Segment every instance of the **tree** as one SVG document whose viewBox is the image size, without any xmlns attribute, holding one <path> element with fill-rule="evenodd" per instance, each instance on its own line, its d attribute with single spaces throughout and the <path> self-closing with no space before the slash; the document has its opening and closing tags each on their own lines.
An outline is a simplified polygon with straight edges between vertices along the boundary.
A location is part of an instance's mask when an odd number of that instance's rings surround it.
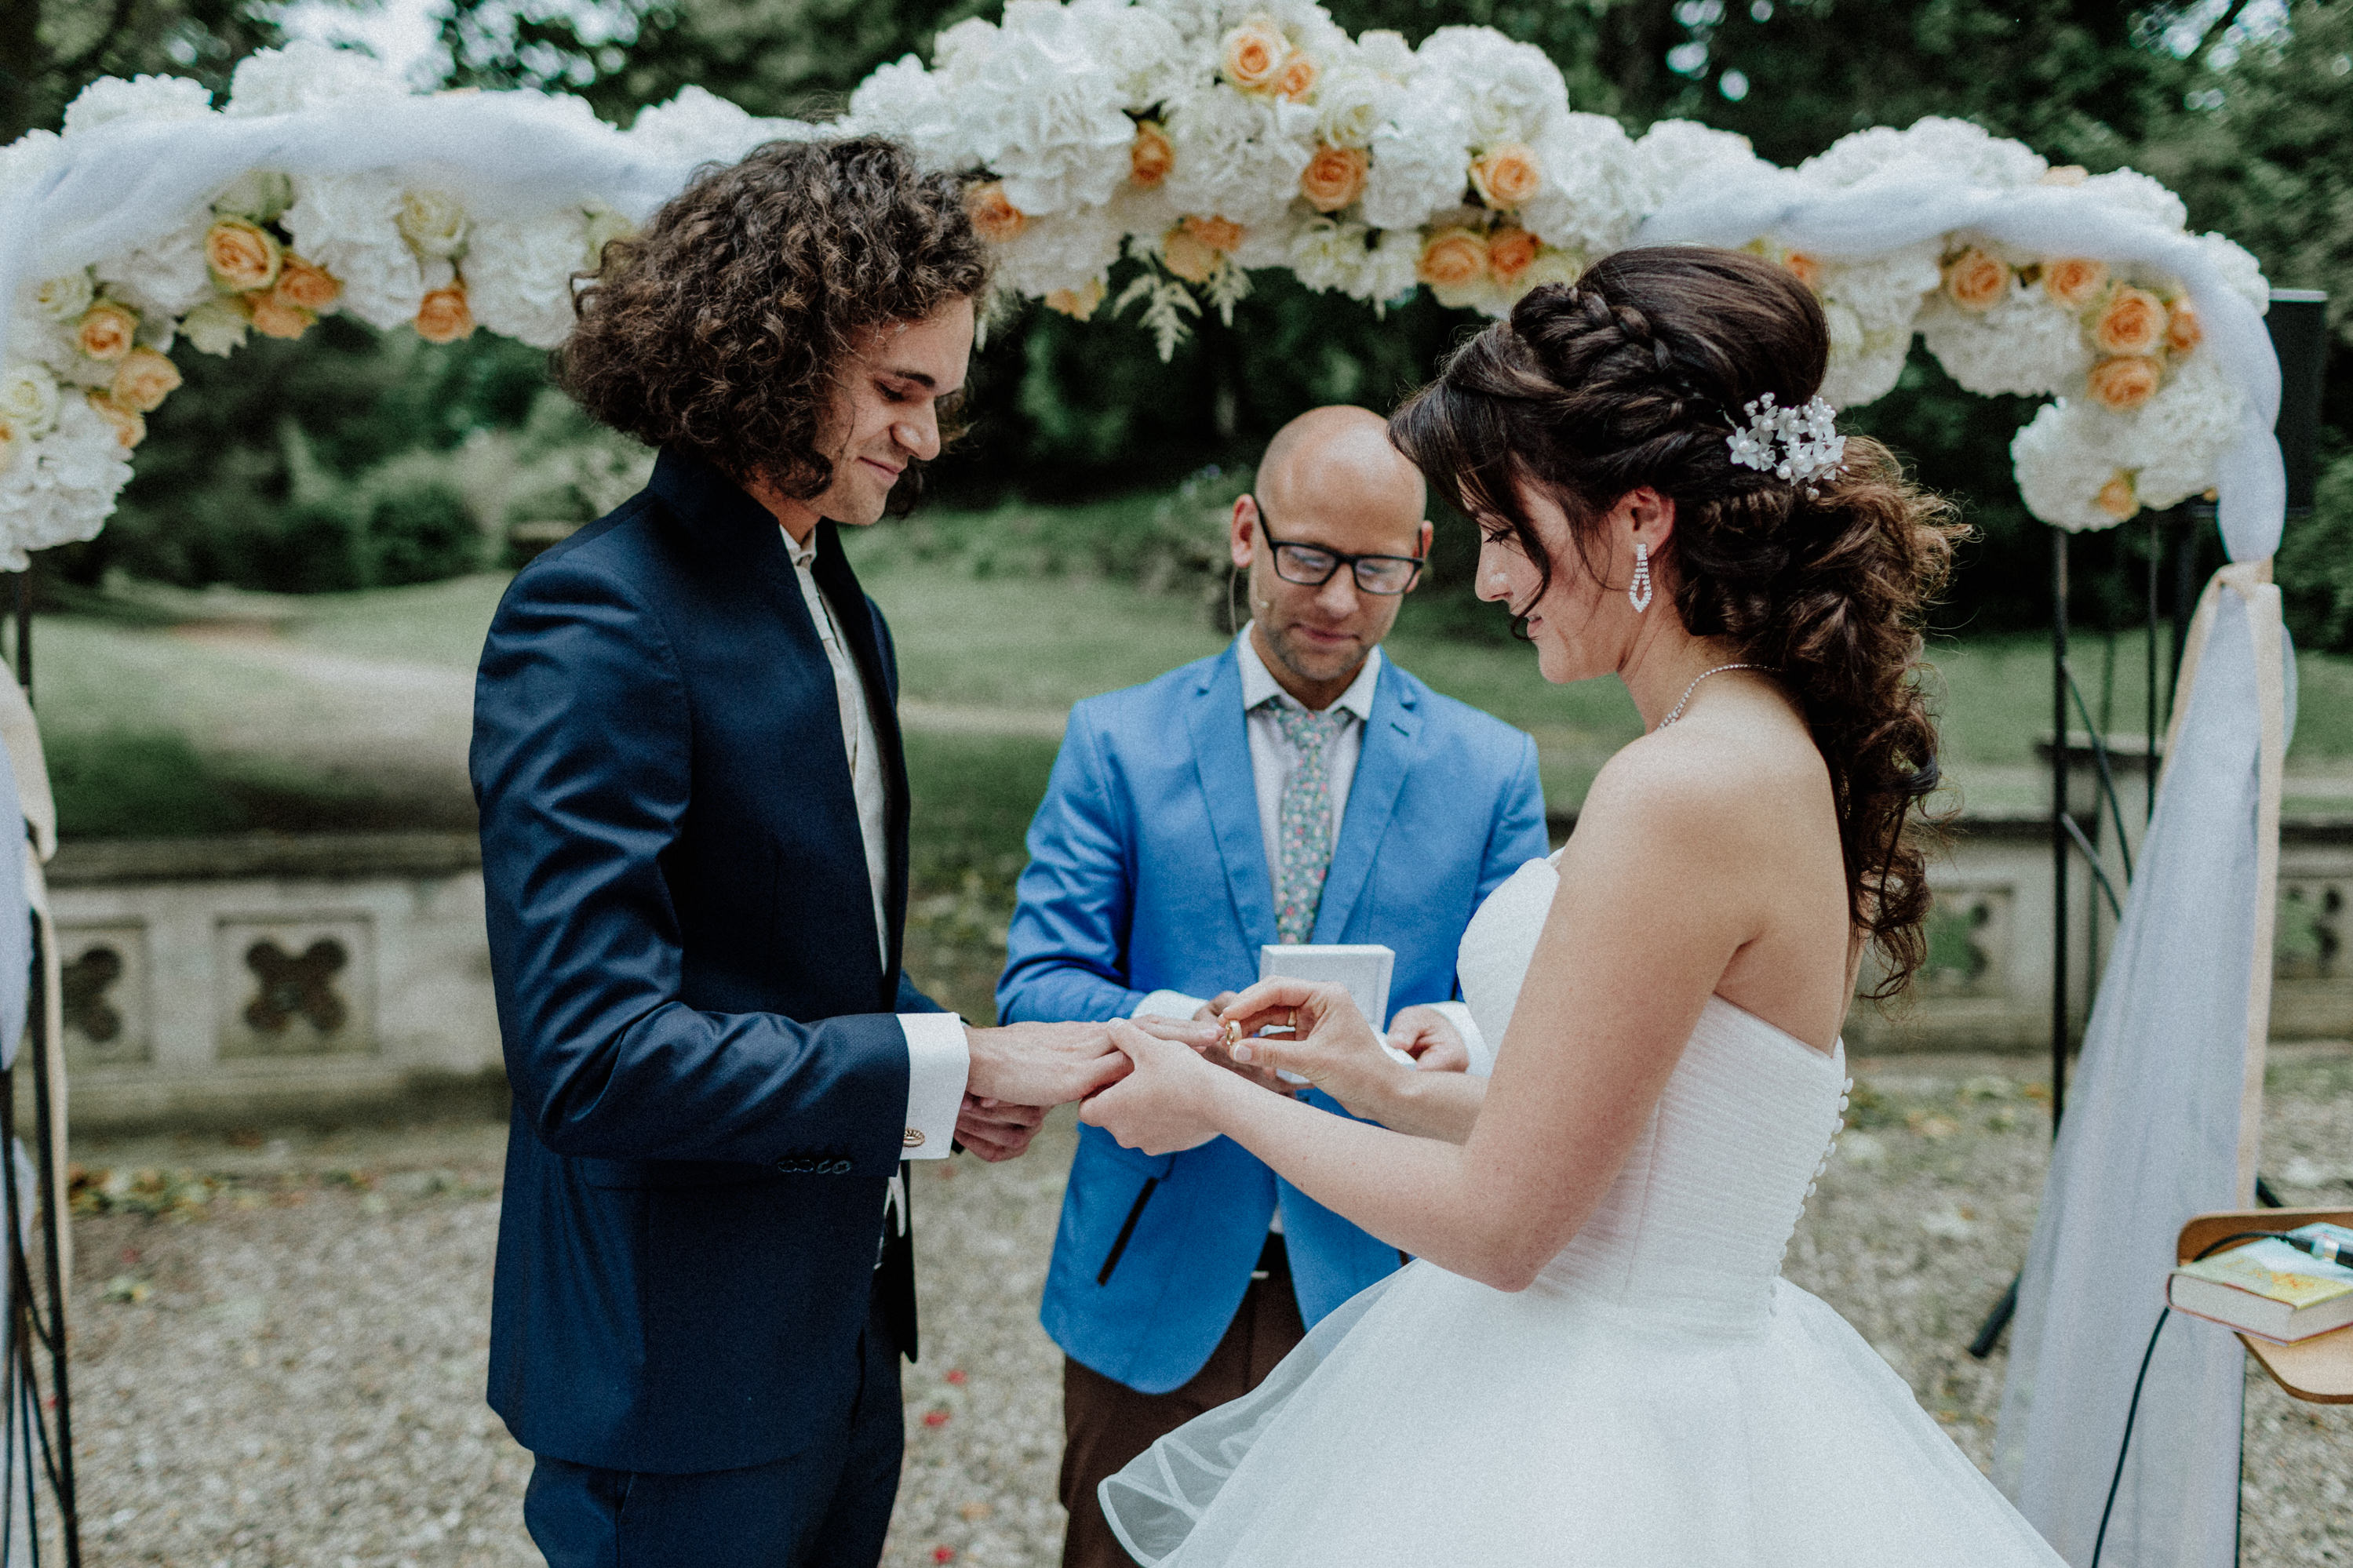
<svg viewBox="0 0 2353 1568">
<path fill-rule="evenodd" d="M 280 33 L 264 8 L 248 6 L 248 0 L 7 0 L 0 7 L 0 145 L 13 141 L 30 129 L 56 127 L 66 106 L 83 87 L 99 77 L 164 73 L 193 77 L 217 93 L 225 90 L 237 62 L 254 50 L 278 42 Z"/>
</svg>

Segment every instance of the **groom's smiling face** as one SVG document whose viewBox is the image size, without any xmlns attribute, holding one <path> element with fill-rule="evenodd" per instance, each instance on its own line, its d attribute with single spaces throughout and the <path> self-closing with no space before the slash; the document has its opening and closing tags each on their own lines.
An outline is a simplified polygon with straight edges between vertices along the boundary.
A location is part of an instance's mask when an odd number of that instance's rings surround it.
<svg viewBox="0 0 2353 1568">
<path fill-rule="evenodd" d="M 960 298 L 921 321 L 884 323 L 860 332 L 855 353 L 838 381 L 820 447 L 835 465 L 827 489 L 805 503 L 811 525 L 819 517 L 854 527 L 871 524 L 882 517 L 892 491 L 910 460 L 930 461 L 940 452 L 942 413 L 963 390 L 974 338 L 974 301 Z"/>
</svg>

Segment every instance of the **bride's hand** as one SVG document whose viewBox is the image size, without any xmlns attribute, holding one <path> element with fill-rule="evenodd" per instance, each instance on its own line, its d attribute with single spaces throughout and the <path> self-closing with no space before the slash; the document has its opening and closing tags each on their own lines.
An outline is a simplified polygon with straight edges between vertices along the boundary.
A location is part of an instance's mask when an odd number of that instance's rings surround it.
<svg viewBox="0 0 2353 1568">
<path fill-rule="evenodd" d="M 1109 1131 L 1123 1146 L 1155 1155 L 1190 1149 L 1210 1141 L 1222 1131 L 1213 1121 L 1214 1096 L 1223 1085 L 1233 1082 L 1233 1076 L 1206 1060 L 1192 1045 L 1123 1022 L 1111 1025 L 1110 1042 L 1129 1058 L 1133 1068 L 1124 1079 L 1081 1102 L 1080 1121 Z"/>
<path fill-rule="evenodd" d="M 1341 985 L 1278 978 L 1261 982 L 1241 994 L 1224 1012 L 1224 1020 L 1243 1036 L 1230 1049 L 1236 1058 L 1249 1066 L 1293 1072 L 1330 1095 L 1353 1114 L 1379 1121 L 1414 1069 L 1388 1054 L 1382 1039 Z M 1256 1030 L 1289 1025 L 1295 1032 L 1288 1038 L 1250 1037 Z"/>
</svg>

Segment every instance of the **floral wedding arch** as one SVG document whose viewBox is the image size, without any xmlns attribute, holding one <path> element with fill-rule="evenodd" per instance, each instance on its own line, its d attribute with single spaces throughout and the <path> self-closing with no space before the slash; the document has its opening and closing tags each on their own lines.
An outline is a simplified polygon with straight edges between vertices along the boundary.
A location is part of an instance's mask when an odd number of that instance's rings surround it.
<svg viewBox="0 0 2353 1568">
<path fill-rule="evenodd" d="M 2172 1207 L 2228 1207 L 2249 1189 L 2265 1023 L 2280 769 L 2286 728 L 2278 595 L 2267 579 L 2284 520 L 2277 365 L 2261 319 L 2269 296 L 2254 258 L 2222 236 L 2188 234 L 2183 203 L 2146 174 L 2052 167 L 2030 149 L 1954 120 L 1854 132 L 1792 170 L 1767 164 L 1737 135 L 1672 121 L 1631 138 L 1613 119 L 1571 110 L 1560 74 L 1541 51 L 1485 28 L 1443 27 L 1415 47 L 1392 32 L 1350 37 L 1310 0 L 1008 0 L 1000 21 L 968 20 L 941 33 L 930 66 L 911 56 L 872 74 L 833 125 L 757 119 L 697 88 L 615 130 L 576 99 L 527 92 L 415 94 L 367 57 L 302 44 L 243 61 L 221 106 L 195 83 L 160 76 L 94 83 L 69 108 L 61 135 L 37 131 L 0 150 L 0 566 L 103 528 L 151 412 L 180 384 L 174 349 L 227 355 L 253 334 L 296 338 L 328 311 L 445 342 L 480 329 L 547 347 L 569 329 L 571 278 L 685 184 L 694 168 L 769 141 L 866 130 L 901 138 L 926 165 L 960 174 L 1005 289 L 1077 317 L 1132 314 L 1167 355 L 1204 308 L 1229 313 L 1261 268 L 1381 308 L 1426 287 L 1442 303 L 1501 314 L 1525 290 L 1629 245 L 1688 242 L 1751 248 L 1785 267 L 1820 298 L 1832 331 L 1827 398 L 1851 407 L 1894 386 L 1915 334 L 1965 389 L 2052 398 L 2013 440 L 2015 475 L 2028 508 L 2061 530 L 2097 529 L 2212 489 L 2229 555 L 2194 629 L 2163 789 L 2099 999 L 2023 1288 L 2002 1435 L 2005 1478 L 2039 1527 L 2081 1561 L 2105 1489 L 2132 1348 L 2116 1327 L 2149 1289 L 2118 1257 L 2169 1265 Z M 2182 1333 L 2156 1360 L 2116 1519 L 2147 1562 L 2209 1562 L 2233 1513 L 2236 1351 Z"/>
</svg>

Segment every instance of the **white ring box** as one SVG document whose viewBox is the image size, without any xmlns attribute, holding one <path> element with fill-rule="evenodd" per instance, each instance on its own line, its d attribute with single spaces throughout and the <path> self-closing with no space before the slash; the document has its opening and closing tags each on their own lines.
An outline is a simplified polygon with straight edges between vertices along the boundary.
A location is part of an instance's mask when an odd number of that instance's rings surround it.
<svg viewBox="0 0 2353 1568">
<path fill-rule="evenodd" d="M 1260 981 L 1279 977 L 1342 985 L 1377 1032 L 1386 1030 L 1388 995 L 1396 952 L 1383 943 L 1357 944 L 1264 944 L 1260 951 Z M 1412 1066 L 1413 1058 L 1383 1040 L 1383 1049 L 1400 1061 Z M 1278 1077 L 1289 1084 L 1306 1083 L 1305 1078 L 1278 1068 Z"/>
</svg>

